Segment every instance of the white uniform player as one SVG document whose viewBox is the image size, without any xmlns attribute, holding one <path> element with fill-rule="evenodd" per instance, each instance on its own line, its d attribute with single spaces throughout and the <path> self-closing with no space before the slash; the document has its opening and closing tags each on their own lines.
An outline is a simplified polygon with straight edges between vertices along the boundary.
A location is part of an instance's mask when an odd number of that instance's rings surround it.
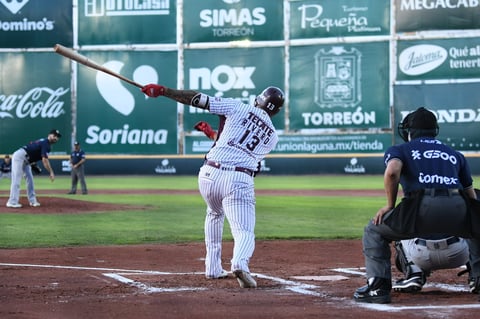
<svg viewBox="0 0 480 319">
<path fill-rule="evenodd" d="M 420 291 L 426 282 L 426 278 L 430 275 L 433 270 L 446 269 L 451 269 L 467 265 L 469 261 L 469 251 L 467 243 L 463 238 L 452 236 L 445 236 L 447 237 L 433 239 L 417 238 L 399 241 L 395 243 L 396 253 L 396 263 L 398 270 L 404 273 L 405 278 L 399 280 L 391 286 L 395 291 L 404 292 L 415 292 Z"/>
<path fill-rule="evenodd" d="M 233 255 L 231 262 L 231 270 L 242 288 L 254 288 L 258 285 L 250 273 L 249 262 L 253 254 L 255 246 L 255 207 L 254 178 L 259 162 L 274 149 L 278 141 L 278 137 L 270 117 L 278 113 L 284 102 L 284 93 L 276 87 L 268 87 L 256 98 L 254 106 L 243 103 L 237 100 L 228 98 L 210 97 L 201 93 L 189 90 L 176 90 L 153 84 L 150 84 L 141 89 L 149 97 L 165 96 L 181 103 L 209 110 L 211 114 L 216 114 L 223 117 L 215 143 L 206 156 L 205 163 L 201 168 L 198 177 L 199 190 L 207 205 L 207 212 L 205 221 L 206 267 L 206 278 L 225 278 L 228 273 L 223 269 L 221 260 L 223 228 L 225 217 L 228 219 L 234 241 Z"/>
</svg>

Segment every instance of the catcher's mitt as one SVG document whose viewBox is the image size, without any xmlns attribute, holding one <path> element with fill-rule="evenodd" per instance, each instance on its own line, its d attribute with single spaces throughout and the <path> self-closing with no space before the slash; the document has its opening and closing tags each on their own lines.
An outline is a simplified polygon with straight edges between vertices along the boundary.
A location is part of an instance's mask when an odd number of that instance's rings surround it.
<svg viewBox="0 0 480 319">
<path fill-rule="evenodd" d="M 38 175 L 41 174 L 42 170 L 37 164 L 38 163 L 34 162 L 30 164 L 32 172 L 34 175 Z"/>
</svg>

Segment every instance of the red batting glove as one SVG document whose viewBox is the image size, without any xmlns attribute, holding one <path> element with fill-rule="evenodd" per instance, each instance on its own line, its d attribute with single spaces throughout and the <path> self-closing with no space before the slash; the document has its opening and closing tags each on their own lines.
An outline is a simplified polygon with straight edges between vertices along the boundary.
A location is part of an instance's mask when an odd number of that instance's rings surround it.
<svg viewBox="0 0 480 319">
<path fill-rule="evenodd" d="M 163 96 L 165 93 L 165 87 L 160 85 L 154 84 L 147 84 L 149 85 L 145 85 L 141 90 L 143 93 L 150 97 L 154 97 Z"/>
<path fill-rule="evenodd" d="M 213 140 L 215 137 L 215 132 L 212 128 L 207 122 L 201 121 L 196 124 L 195 124 L 194 128 L 199 131 L 201 131 L 209 138 Z"/>
</svg>

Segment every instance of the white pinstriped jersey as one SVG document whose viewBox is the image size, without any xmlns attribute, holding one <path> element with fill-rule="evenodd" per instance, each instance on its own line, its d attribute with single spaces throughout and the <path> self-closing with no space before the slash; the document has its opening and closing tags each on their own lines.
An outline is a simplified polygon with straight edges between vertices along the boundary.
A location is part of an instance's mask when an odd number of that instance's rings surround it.
<svg viewBox="0 0 480 319">
<path fill-rule="evenodd" d="M 214 146 L 207 154 L 207 159 L 221 163 L 222 165 L 235 166 L 256 170 L 259 162 L 274 149 L 278 141 L 278 137 L 269 115 L 263 110 L 248 104 L 244 104 L 237 100 L 229 98 L 210 97 L 210 113 L 226 116 L 224 128 Z"/>
</svg>

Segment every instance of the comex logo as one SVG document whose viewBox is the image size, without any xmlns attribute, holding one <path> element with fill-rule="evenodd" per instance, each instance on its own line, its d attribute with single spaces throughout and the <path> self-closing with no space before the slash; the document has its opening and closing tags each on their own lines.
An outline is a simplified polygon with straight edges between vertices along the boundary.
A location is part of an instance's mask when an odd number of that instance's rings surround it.
<svg viewBox="0 0 480 319">
<path fill-rule="evenodd" d="M 1 2 L 11 13 L 15 14 L 23 8 L 29 1 L 30 0 L 13 0 L 15 1 L 9 0 L 0 0 L 0 4 Z"/>
<path fill-rule="evenodd" d="M 99 92 L 103 99 L 114 109 L 123 115 L 127 116 L 135 109 L 135 99 L 133 95 L 123 84 L 120 79 L 111 76 L 102 72 L 97 72 L 96 77 L 96 84 Z M 133 75 L 133 81 L 140 83 L 158 83 L 158 75 L 156 71 L 153 67 L 146 65 L 141 65 L 134 70 Z M 103 66 L 111 70 L 120 74 L 124 64 L 123 62 L 113 60 L 105 63 Z"/>
</svg>

